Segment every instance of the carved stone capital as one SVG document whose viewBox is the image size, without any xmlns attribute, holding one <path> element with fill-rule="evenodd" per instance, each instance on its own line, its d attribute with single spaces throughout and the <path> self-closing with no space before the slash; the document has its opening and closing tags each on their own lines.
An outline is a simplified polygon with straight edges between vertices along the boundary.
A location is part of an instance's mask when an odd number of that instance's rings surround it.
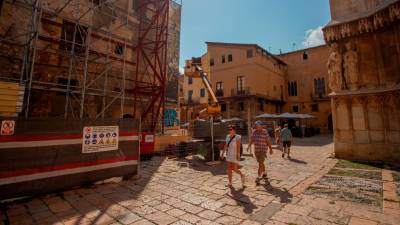
<svg viewBox="0 0 400 225">
<path fill-rule="evenodd" d="M 372 22 L 369 18 L 364 18 L 358 21 L 358 29 L 360 33 L 369 32 L 373 31 L 373 27 Z"/>
<path fill-rule="evenodd" d="M 354 35 L 357 35 L 368 32 L 372 32 L 383 27 L 388 26 L 392 23 L 396 22 L 400 17 L 400 1 L 398 1 L 382 9 L 374 14 L 366 17 L 359 18 L 356 20 L 329 26 L 323 29 L 324 33 L 324 37 L 327 43 L 331 43 Z"/>
<path fill-rule="evenodd" d="M 398 3 L 396 4 L 394 4 L 389 7 L 389 15 L 391 20 L 394 21 L 396 19 L 400 19 L 400 4 Z"/>
<path fill-rule="evenodd" d="M 351 28 L 350 24 L 343 24 L 341 27 L 341 34 L 342 38 L 345 38 L 351 36 Z"/>
<path fill-rule="evenodd" d="M 373 20 L 374 26 L 377 30 L 378 29 L 384 26 L 384 23 L 385 19 L 383 14 L 382 13 L 378 13 L 374 15 Z"/>
</svg>

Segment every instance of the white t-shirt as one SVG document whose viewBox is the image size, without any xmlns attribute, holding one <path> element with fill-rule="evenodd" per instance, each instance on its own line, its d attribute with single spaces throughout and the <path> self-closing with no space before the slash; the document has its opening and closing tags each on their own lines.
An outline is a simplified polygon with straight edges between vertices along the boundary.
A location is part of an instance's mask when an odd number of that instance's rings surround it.
<svg viewBox="0 0 400 225">
<path fill-rule="evenodd" d="M 231 143 L 230 140 L 231 139 L 230 135 L 227 135 L 226 142 L 227 146 L 230 141 L 229 147 L 228 145 L 227 147 L 226 160 L 229 162 L 235 163 L 239 164 L 239 161 L 237 159 L 237 141 L 240 140 L 241 140 L 241 136 L 237 134 L 234 135 L 236 136 L 232 139 Z"/>
</svg>

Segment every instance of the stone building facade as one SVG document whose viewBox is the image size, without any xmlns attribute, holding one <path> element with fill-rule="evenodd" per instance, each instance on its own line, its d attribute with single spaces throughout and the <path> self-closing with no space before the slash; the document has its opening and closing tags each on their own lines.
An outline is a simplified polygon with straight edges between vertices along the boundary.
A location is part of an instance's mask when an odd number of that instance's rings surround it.
<svg viewBox="0 0 400 225">
<path fill-rule="evenodd" d="M 332 20 L 323 30 L 326 42 L 332 47 L 327 64 L 329 71 L 329 85 L 332 90 L 330 95 L 334 124 L 334 145 L 336 157 L 357 160 L 398 162 L 400 158 L 400 17 L 400 1 L 388 0 L 362 0 L 358 1 L 344 0 L 330 0 Z"/>
<path fill-rule="evenodd" d="M 319 128 L 322 133 L 327 133 L 332 131 L 332 118 L 330 100 L 328 96 L 330 89 L 328 86 L 328 74 L 326 64 L 329 54 L 329 47 L 325 45 L 305 49 L 278 55 L 288 66 L 285 88 L 287 96 L 287 103 L 283 106 L 283 111 L 294 113 L 302 113 L 315 116 L 315 119 L 309 120 L 309 122 L 312 127 Z"/>
<path fill-rule="evenodd" d="M 332 118 L 329 97 L 330 90 L 327 84 L 328 80 L 326 64 L 329 54 L 329 47 L 325 45 L 296 51 L 278 55 L 273 55 L 264 49 L 255 44 L 222 43 L 214 42 L 207 42 L 207 52 L 202 58 L 202 64 L 211 81 L 213 89 L 221 105 L 222 111 L 221 115 L 223 119 L 237 117 L 247 121 L 253 121 L 255 116 L 265 113 L 279 114 L 284 112 L 303 113 L 313 115 L 317 118 L 309 121 L 309 125 L 320 129 L 324 134 L 332 129 Z M 193 95 L 195 100 L 190 107 L 182 107 L 188 111 L 187 115 L 194 115 L 203 108 L 208 101 L 208 97 L 199 98 L 200 89 L 204 88 L 200 79 L 193 79 L 192 84 L 188 86 L 189 78 L 186 77 L 182 89 L 187 103 L 189 91 Z"/>
<path fill-rule="evenodd" d="M 221 103 L 222 113 L 222 118 L 228 118 L 237 117 L 246 120 L 251 120 L 255 116 L 263 113 L 266 111 L 276 113 L 282 112 L 282 108 L 286 98 L 284 91 L 285 75 L 287 71 L 287 65 L 281 60 L 256 44 L 241 44 L 229 43 L 207 42 L 207 53 L 209 57 L 209 61 L 212 85 L 217 97 Z"/>
</svg>

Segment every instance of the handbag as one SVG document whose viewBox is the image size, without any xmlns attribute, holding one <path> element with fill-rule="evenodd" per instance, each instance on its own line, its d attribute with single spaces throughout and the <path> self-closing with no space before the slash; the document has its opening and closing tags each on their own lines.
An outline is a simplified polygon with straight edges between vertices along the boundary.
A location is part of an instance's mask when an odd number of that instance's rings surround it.
<svg viewBox="0 0 400 225">
<path fill-rule="evenodd" d="M 223 151 L 222 155 L 220 157 L 224 159 L 227 157 L 223 155 L 225 154 L 226 155 L 230 144 L 236 136 L 237 135 L 233 135 L 228 142 L 226 147 L 226 151 Z"/>
</svg>

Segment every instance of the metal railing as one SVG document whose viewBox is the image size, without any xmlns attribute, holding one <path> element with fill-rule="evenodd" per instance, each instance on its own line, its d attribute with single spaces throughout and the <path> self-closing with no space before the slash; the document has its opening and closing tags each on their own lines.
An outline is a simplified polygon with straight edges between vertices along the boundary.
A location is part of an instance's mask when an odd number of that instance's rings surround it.
<svg viewBox="0 0 400 225">
<path fill-rule="evenodd" d="M 215 93 L 216 97 L 223 97 L 224 95 L 224 90 L 220 89 L 217 89 Z"/>
<path fill-rule="evenodd" d="M 311 93 L 311 98 L 314 100 L 324 100 L 329 99 L 329 98 L 326 93 Z"/>
<path fill-rule="evenodd" d="M 250 87 L 245 87 L 241 88 L 233 88 L 231 91 L 231 96 L 246 96 L 251 94 L 251 90 Z"/>
<path fill-rule="evenodd" d="M 191 98 L 185 99 L 184 104 L 189 105 L 199 104 L 201 103 L 200 99 L 202 99 L 198 97 L 196 98 Z"/>
</svg>

